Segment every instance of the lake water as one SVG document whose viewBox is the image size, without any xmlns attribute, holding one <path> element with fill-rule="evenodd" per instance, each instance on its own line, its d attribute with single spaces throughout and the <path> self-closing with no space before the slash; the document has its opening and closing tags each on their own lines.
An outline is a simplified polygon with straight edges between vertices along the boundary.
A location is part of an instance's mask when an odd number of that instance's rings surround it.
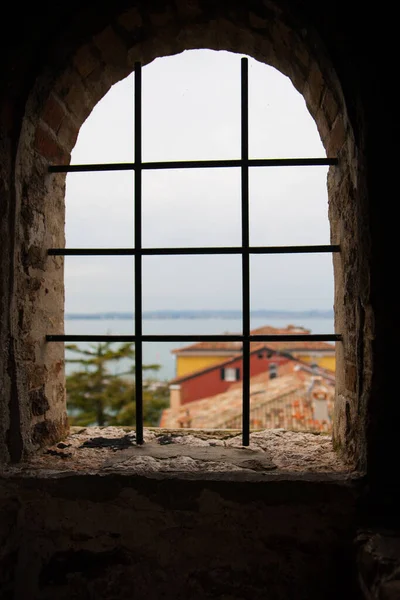
<svg viewBox="0 0 400 600">
<path fill-rule="evenodd" d="M 240 319 L 206 318 L 208 319 L 143 319 L 143 334 L 165 335 L 170 334 L 182 335 L 240 333 L 242 324 Z M 134 334 L 134 325 L 132 320 L 128 319 L 65 319 L 65 334 L 101 335 L 103 334 L 130 335 Z M 156 373 L 157 379 L 164 380 L 172 379 L 175 375 L 175 356 L 170 352 L 174 349 L 190 344 L 190 342 L 154 342 L 143 344 L 143 364 L 158 364 L 162 366 Z M 290 324 L 305 327 L 315 334 L 334 334 L 334 327 L 333 318 L 307 318 L 294 320 L 290 318 L 285 318 L 251 319 L 251 328 L 253 329 L 267 325 L 275 327 L 285 327 Z M 75 366 L 67 363 L 66 372 L 70 373 Z M 87 347 L 88 343 L 76 343 L 81 347 Z M 119 368 L 126 369 L 125 365 L 120 360 Z M 66 358 L 72 357 L 72 353 L 66 352 Z"/>
</svg>

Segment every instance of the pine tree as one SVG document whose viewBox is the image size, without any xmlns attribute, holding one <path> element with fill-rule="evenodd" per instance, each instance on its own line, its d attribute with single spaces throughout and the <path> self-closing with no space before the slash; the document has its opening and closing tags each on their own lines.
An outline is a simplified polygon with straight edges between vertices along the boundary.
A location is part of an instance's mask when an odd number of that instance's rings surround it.
<svg viewBox="0 0 400 600">
<path fill-rule="evenodd" d="M 67 401 L 70 423 L 74 425 L 86 426 L 91 425 L 122 425 L 134 426 L 136 413 L 135 396 L 134 365 L 135 352 L 133 343 L 128 342 L 112 348 L 112 342 L 103 342 L 95 344 L 91 344 L 86 348 L 75 345 L 67 345 L 66 349 L 77 354 L 79 358 L 67 358 L 66 362 L 82 366 L 66 377 Z M 166 383 L 159 382 L 153 378 L 144 379 L 143 386 L 143 414 L 145 426 L 158 426 L 162 410 L 168 406 L 168 387 Z M 132 366 L 124 372 L 111 372 L 110 365 L 123 359 L 132 362 Z M 157 372 L 160 365 L 145 365 L 142 370 Z"/>
</svg>

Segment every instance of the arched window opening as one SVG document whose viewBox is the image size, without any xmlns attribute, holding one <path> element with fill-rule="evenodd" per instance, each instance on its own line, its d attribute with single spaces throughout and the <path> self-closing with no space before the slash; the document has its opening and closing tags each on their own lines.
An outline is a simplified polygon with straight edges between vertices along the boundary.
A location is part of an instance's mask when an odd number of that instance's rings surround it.
<svg viewBox="0 0 400 600">
<path fill-rule="evenodd" d="M 169 56 L 172 61 L 196 49 L 208 48 L 219 56 L 227 52 L 249 57 L 250 99 L 255 60 L 260 67 L 270 65 L 286 76 L 286 81 L 297 90 L 303 111 L 304 102 L 318 129 L 312 133 L 319 145 L 317 156 L 337 158 L 337 164 L 328 170 L 329 222 L 322 244 L 340 247 L 340 252 L 324 253 L 327 269 L 320 263 L 323 272 L 330 270 L 333 256 L 334 278 L 335 334 L 344 342 L 336 345 L 335 396 L 333 426 L 333 445 L 353 463 L 365 461 L 364 412 L 359 410 L 359 367 L 364 347 L 356 342 L 358 324 L 369 333 L 370 320 L 359 320 L 358 287 L 349 285 L 350 281 L 365 282 L 367 263 L 358 253 L 361 231 L 357 225 L 357 203 L 358 151 L 340 82 L 332 63 L 312 27 L 297 30 L 282 14 L 265 14 L 261 24 L 252 17 L 243 25 L 243 13 L 236 11 L 224 16 L 225 7 L 220 15 L 186 13 L 162 23 L 157 18 L 151 31 L 143 25 L 147 20 L 134 9 L 120 15 L 102 32 L 89 32 L 86 41 L 76 40 L 62 65 L 54 63 L 40 73 L 29 95 L 19 141 L 15 172 L 17 213 L 21 226 L 17 230 L 13 295 L 16 318 L 12 323 L 14 374 L 13 416 L 6 446 L 14 462 L 42 447 L 58 441 L 68 434 L 69 426 L 66 410 L 64 343 L 48 341 L 49 336 L 64 335 L 64 257 L 48 254 L 52 248 L 64 249 L 65 193 L 66 173 L 51 173 L 52 166 L 69 166 L 79 132 L 82 137 L 89 115 L 94 117 L 109 89 L 115 91 L 133 71 L 137 62 L 143 65 L 143 94 L 148 88 L 145 75 Z M 174 256 L 185 268 L 171 267 L 171 256 L 147 256 L 142 257 L 147 279 L 143 279 L 143 309 L 151 310 L 151 292 L 155 277 L 149 265 L 163 262 L 161 276 L 170 284 L 170 300 L 178 288 L 182 299 L 189 289 L 199 301 L 212 289 L 222 298 L 227 290 L 235 310 L 242 297 L 234 286 L 232 263 L 236 257 L 240 274 L 240 256 L 219 256 L 212 262 L 205 286 L 199 276 L 194 284 L 172 277 L 180 273 L 199 274 L 198 261 L 205 256 Z M 268 283 L 281 268 L 279 261 L 292 261 L 290 270 L 297 275 L 297 289 L 283 289 L 281 298 L 304 294 L 308 287 L 304 278 L 312 273 L 319 279 L 319 267 L 295 263 L 299 259 L 310 259 L 312 252 L 304 256 L 255 255 L 250 257 L 250 284 L 251 332 L 258 329 L 254 314 L 260 305 L 265 309 L 272 298 L 263 292 L 264 277 L 255 277 L 258 268 L 268 272 Z M 220 194 L 201 198 L 201 211 L 179 211 L 186 220 L 179 233 L 187 235 L 181 246 L 195 245 L 194 234 L 200 226 L 214 236 L 212 244 L 231 245 L 229 235 L 239 232 L 238 225 L 230 230 L 231 218 L 237 216 L 240 197 L 234 184 L 234 169 L 230 168 L 228 194 L 234 200 L 224 206 L 224 229 L 216 230 L 214 218 L 203 219 L 205 214 L 214 214 Z M 266 236 L 269 244 L 280 229 L 277 213 L 262 215 L 254 201 L 258 169 L 250 169 L 249 242 L 259 244 L 254 235 Z M 166 219 L 159 206 L 148 203 L 143 218 L 143 244 L 153 244 L 149 233 L 170 234 L 168 227 L 174 220 Z M 160 189 L 168 200 L 163 207 L 171 207 L 174 173 L 159 173 L 158 181 L 144 168 L 142 176 L 143 192 Z M 315 213 L 305 210 L 291 222 L 297 225 L 296 234 L 306 236 Z M 171 406 L 184 405 L 182 384 L 169 379 Z M 115 229 L 114 210 L 107 231 L 110 245 L 123 243 L 122 234 L 133 225 L 130 217 L 120 229 L 121 239 L 115 241 L 111 233 Z M 277 349 L 269 344 L 270 360 L 278 364 L 278 382 L 282 374 L 280 361 L 287 361 L 290 348 L 280 349 L 280 360 L 276 358 Z M 206 169 L 197 169 L 190 179 L 192 193 L 201 191 L 200 181 L 206 174 Z M 108 290 L 113 289 L 117 303 L 122 297 L 115 285 L 116 269 L 111 268 Z M 171 117 L 162 113 L 166 91 L 158 101 L 161 108 L 152 114 L 172 124 Z M 275 172 L 280 173 L 280 186 L 289 184 L 282 168 L 268 167 L 269 178 Z M 168 134 L 161 144 L 148 146 L 163 151 L 174 147 Z M 86 230 L 95 229 L 95 216 L 100 216 L 101 209 L 97 204 Z M 260 129 L 252 120 L 253 109 L 250 105 L 249 118 L 250 141 L 254 138 L 251 128 Z M 115 257 L 103 256 L 98 264 L 115 264 Z M 143 339 L 144 365 L 153 364 L 147 358 L 147 340 Z M 143 161 L 153 161 L 143 140 Z M 217 169 L 209 169 L 214 173 L 209 190 L 216 190 Z M 193 424 L 194 420 L 184 407 L 184 422 Z M 282 325 L 299 328 L 297 317 Z M 152 103 L 143 103 L 143 123 L 145 127 L 147 109 Z M 324 168 L 302 167 L 306 175 Z M 279 207 L 281 199 L 277 194 L 269 206 Z M 189 135 L 192 119 L 187 119 L 184 131 Z M 183 355 L 177 377 L 186 369 Z M 258 428 L 259 418 L 253 417 L 251 427 Z M 145 318 L 143 326 L 149 327 L 154 321 Z M 264 359 L 256 358 L 256 363 L 265 368 Z M 180 320 L 176 318 L 173 331 L 178 331 Z M 224 333 L 232 330 L 224 319 Z M 80 258 L 68 256 L 65 260 L 68 273 L 68 261 Z M 219 148 L 214 134 L 212 149 Z M 126 263 L 132 265 L 132 256 L 126 255 Z M 169 286 L 163 285 L 163 292 L 166 299 Z M 223 356 L 227 360 L 237 359 L 237 355 Z M 289 148 L 287 156 L 300 153 Z M 326 194 L 326 170 L 322 188 Z M 319 293 L 323 294 L 326 285 L 319 285 Z M 134 184 L 130 178 L 129 199 Z M 284 167 L 301 173 L 300 168 Z M 288 308 L 280 301 L 279 310 Z M 294 191 L 300 191 L 302 178 Z M 249 153 L 256 152 L 250 142 Z M 264 190 L 267 180 L 259 182 Z M 190 257 L 190 269 L 184 264 Z"/>
<path fill-rule="evenodd" d="M 250 431 L 276 427 L 304 431 L 332 432 L 335 381 L 335 358 L 333 312 L 332 253 L 339 249 L 330 243 L 326 180 L 329 161 L 317 130 L 301 96 L 288 79 L 272 67 L 230 52 L 190 51 L 158 60 L 143 68 L 142 112 L 133 101 L 135 78 L 134 73 L 114 87 L 84 123 L 72 155 L 71 164 L 101 165 L 67 174 L 66 247 L 78 249 L 65 257 L 66 301 L 65 332 L 76 346 L 67 346 L 67 390 L 71 422 L 83 425 L 136 425 L 138 443 L 143 441 L 143 424 L 169 428 L 242 429 L 244 446 L 248 444 Z M 163 161 L 193 161 L 192 168 L 151 168 Z M 145 163 L 143 168 L 118 169 L 118 163 L 131 164 L 136 160 Z M 313 398 L 316 379 L 324 385 L 324 397 Z M 51 334 L 48 341 L 63 340 L 63 335 Z M 140 118 L 140 140 L 133 134 Z M 199 169 L 198 161 L 215 161 Z M 135 358 L 144 369 L 132 369 Z M 115 169 L 100 166 L 115 163 Z"/>
</svg>

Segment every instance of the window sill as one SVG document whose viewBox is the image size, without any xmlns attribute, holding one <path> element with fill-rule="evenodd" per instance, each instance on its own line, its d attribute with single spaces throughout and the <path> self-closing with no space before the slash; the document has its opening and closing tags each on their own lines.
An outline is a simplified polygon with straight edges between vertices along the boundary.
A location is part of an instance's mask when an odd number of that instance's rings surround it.
<svg viewBox="0 0 400 600">
<path fill-rule="evenodd" d="M 144 430 L 144 445 L 136 445 L 134 428 L 124 427 L 72 427 L 68 437 L 56 445 L 43 449 L 25 462 L 3 468 L 1 475 L 7 477 L 64 477 L 68 475 L 125 475 L 159 479 L 172 478 L 235 481 L 297 480 L 338 481 L 357 479 L 361 476 L 343 462 L 332 449 L 331 437 L 327 435 L 288 431 L 279 429 L 251 432 L 250 446 L 242 447 L 241 433 L 237 431 L 173 430 L 154 428 Z"/>
<path fill-rule="evenodd" d="M 136 597 L 167 598 L 265 598 L 265 589 L 271 590 L 272 597 L 297 598 L 297 590 L 309 590 L 309 598 L 342 598 L 355 568 L 350 558 L 357 529 L 360 488 L 357 476 L 340 463 L 331 448 L 331 440 L 327 436 L 271 430 L 252 434 L 250 448 L 242 448 L 240 432 L 144 430 L 146 442 L 143 446 L 128 445 L 133 430 L 113 428 L 72 429 L 65 442 L 42 451 L 23 464 L 10 466 L 1 473 L 1 511 L 10 521 L 4 564 L 18 553 L 19 567 L 27 584 L 38 582 L 40 598 L 108 598 Z M 119 451 L 111 447 L 93 448 L 83 445 L 97 436 L 105 440 L 122 440 Z M 214 582 L 222 579 L 222 588 L 216 588 Z"/>
</svg>

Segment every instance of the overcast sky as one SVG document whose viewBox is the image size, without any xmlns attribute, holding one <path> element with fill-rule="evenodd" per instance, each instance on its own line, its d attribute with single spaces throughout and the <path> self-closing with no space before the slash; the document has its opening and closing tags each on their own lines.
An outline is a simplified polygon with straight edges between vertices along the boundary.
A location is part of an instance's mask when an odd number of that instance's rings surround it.
<svg viewBox="0 0 400 600">
<path fill-rule="evenodd" d="M 205 50 L 199 50 L 159 59 L 144 67 L 142 75 L 143 119 L 143 161 L 240 158 L 240 62 L 243 55 Z M 235 246 L 241 243 L 240 220 L 240 168 L 160 171 L 144 171 L 143 176 L 143 243 L 145 247 L 180 246 Z M 326 185 L 327 167 L 258 167 L 250 170 L 250 245 L 271 245 L 330 244 Z M 251 158 L 292 157 L 326 157 L 315 123 L 306 108 L 303 97 L 296 91 L 289 79 L 273 68 L 249 58 L 249 149 Z M 172 309 L 241 309 L 241 256 L 164 256 L 143 258 L 143 310 Z M 133 247 L 133 172 L 68 173 L 66 200 L 66 247 Z M 331 309 L 333 305 L 332 254 L 298 255 L 256 255 L 251 258 L 251 309 Z M 66 312 L 133 311 L 133 257 L 65 257 Z M 133 162 L 133 75 L 113 86 L 82 126 L 70 163 Z"/>
</svg>

